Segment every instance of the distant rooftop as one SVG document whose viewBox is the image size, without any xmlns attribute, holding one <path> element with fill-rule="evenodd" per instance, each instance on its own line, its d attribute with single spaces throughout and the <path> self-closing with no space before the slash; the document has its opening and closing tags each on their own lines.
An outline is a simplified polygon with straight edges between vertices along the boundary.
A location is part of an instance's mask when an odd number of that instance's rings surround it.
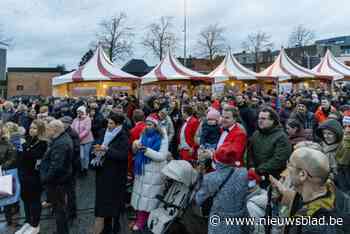
<svg viewBox="0 0 350 234">
<path fill-rule="evenodd" d="M 148 66 L 146 62 L 144 60 L 140 59 L 132 59 L 124 65 L 121 69 L 123 71 L 140 77 L 143 76 L 148 73 L 154 68 L 149 66 Z"/>
<path fill-rule="evenodd" d="M 342 36 L 336 37 L 325 39 L 315 41 L 315 44 L 336 44 L 340 45 L 345 44 L 350 44 L 350 35 L 346 36 Z"/>
<path fill-rule="evenodd" d="M 6 70 L 8 70 L 8 72 L 53 72 L 62 73 L 65 72 L 61 69 L 63 68 L 51 67 L 10 67 Z"/>
</svg>

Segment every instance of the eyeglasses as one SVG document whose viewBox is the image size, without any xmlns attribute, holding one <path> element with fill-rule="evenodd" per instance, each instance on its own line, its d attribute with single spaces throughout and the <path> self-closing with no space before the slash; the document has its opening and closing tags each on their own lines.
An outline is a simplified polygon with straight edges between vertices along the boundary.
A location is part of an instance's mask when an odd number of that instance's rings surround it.
<svg viewBox="0 0 350 234">
<path fill-rule="evenodd" d="M 272 120 L 270 118 L 260 117 L 259 116 L 258 120 L 264 120 L 262 121 L 268 120 Z"/>
<path fill-rule="evenodd" d="M 292 166 L 289 160 L 287 160 L 287 167 L 292 168 L 294 168 L 300 170 L 304 170 L 309 177 L 312 178 L 314 177 L 305 169 L 300 167 L 297 167 L 293 165 Z"/>
</svg>

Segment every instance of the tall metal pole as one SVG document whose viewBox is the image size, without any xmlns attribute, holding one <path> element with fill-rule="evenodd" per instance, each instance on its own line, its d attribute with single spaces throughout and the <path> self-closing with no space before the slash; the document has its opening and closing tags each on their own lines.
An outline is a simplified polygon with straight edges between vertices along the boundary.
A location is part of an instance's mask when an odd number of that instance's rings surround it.
<svg viewBox="0 0 350 234">
<path fill-rule="evenodd" d="M 186 49 L 187 45 L 187 11 L 186 0 L 184 0 L 184 66 L 186 66 L 186 53 L 187 47 Z"/>
</svg>

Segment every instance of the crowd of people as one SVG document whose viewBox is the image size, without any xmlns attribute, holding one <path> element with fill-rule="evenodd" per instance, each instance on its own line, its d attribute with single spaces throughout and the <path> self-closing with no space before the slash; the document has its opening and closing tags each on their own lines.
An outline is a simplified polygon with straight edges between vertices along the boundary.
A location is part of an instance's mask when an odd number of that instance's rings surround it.
<svg viewBox="0 0 350 234">
<path fill-rule="evenodd" d="M 249 90 L 217 96 L 209 96 L 199 93 L 190 96 L 188 92 L 174 93 L 158 92 L 143 100 L 124 94 L 101 98 L 93 97 L 69 98 L 20 98 L 0 101 L 0 164 L 3 170 L 17 169 L 25 215 L 25 222 L 19 229 L 16 217 L 19 212 L 20 199 L 3 207 L 7 223 L 15 229 L 15 234 L 36 234 L 40 232 L 40 216 L 43 207 L 52 207 L 56 220 L 57 234 L 69 234 L 69 222 L 77 217 L 75 189 L 77 178 L 84 178 L 90 169 L 96 172 L 95 222 L 92 228 L 95 234 L 120 233 L 120 214 L 130 205 L 135 213 L 135 219 L 128 224 L 131 231 L 139 232 L 147 229 L 147 222 L 150 212 L 158 207 L 160 203 L 158 196 L 164 194 L 166 189 L 162 168 L 171 160 L 187 160 L 199 174 L 194 203 L 198 206 L 203 206 L 212 200 L 208 208 L 209 216 L 216 215 L 223 217 L 309 217 L 313 218 L 328 217 L 341 217 L 345 225 L 265 225 L 257 224 L 252 226 L 242 225 L 208 224 L 208 233 L 349 233 L 350 198 L 350 98 L 345 90 L 332 92 L 317 89 L 312 90 L 298 90 L 280 94 L 273 90 L 256 92 Z M 133 187 L 128 193 L 128 185 Z"/>
</svg>

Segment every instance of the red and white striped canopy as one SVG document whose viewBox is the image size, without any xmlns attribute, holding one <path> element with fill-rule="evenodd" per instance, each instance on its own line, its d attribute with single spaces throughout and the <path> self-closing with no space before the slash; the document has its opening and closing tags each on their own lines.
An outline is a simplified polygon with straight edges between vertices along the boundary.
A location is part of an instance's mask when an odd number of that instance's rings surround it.
<svg viewBox="0 0 350 234">
<path fill-rule="evenodd" d="M 208 76 L 192 70 L 182 65 L 176 58 L 171 55 L 170 50 L 161 61 L 154 69 L 144 76 L 142 78 L 141 84 L 149 84 L 160 81 L 180 81 L 184 80 L 199 81 L 210 82 L 211 84 L 212 79 Z"/>
<path fill-rule="evenodd" d="M 209 76 L 214 78 L 216 83 L 227 81 L 231 79 L 246 81 L 252 80 L 256 80 L 257 74 L 240 64 L 233 55 L 229 52 L 228 51 L 224 59 L 220 65 L 214 70 L 209 74 Z"/>
<path fill-rule="evenodd" d="M 258 76 L 264 78 L 262 77 L 278 78 L 279 81 L 284 81 L 296 79 L 297 80 L 304 78 L 313 78 L 322 77 L 322 75 L 316 72 L 309 69 L 303 67 L 299 65 L 290 59 L 283 48 L 282 48 L 279 54 L 274 63 L 267 68 L 263 71 L 259 73 L 258 72 Z"/>
<path fill-rule="evenodd" d="M 108 59 L 103 50 L 101 46 L 99 46 L 92 57 L 85 65 L 80 67 L 76 70 L 67 74 L 53 78 L 52 83 L 54 86 L 63 84 L 68 83 L 83 81 L 116 81 L 123 82 L 138 81 L 141 79 L 133 75 L 125 72 L 118 68 Z"/>
<path fill-rule="evenodd" d="M 338 80 L 346 78 L 349 79 L 350 77 L 350 67 L 347 66 L 341 62 L 337 60 L 334 56 L 328 49 L 325 55 L 319 64 L 315 66 L 312 70 L 327 76 L 333 77 L 333 80 Z"/>
</svg>

